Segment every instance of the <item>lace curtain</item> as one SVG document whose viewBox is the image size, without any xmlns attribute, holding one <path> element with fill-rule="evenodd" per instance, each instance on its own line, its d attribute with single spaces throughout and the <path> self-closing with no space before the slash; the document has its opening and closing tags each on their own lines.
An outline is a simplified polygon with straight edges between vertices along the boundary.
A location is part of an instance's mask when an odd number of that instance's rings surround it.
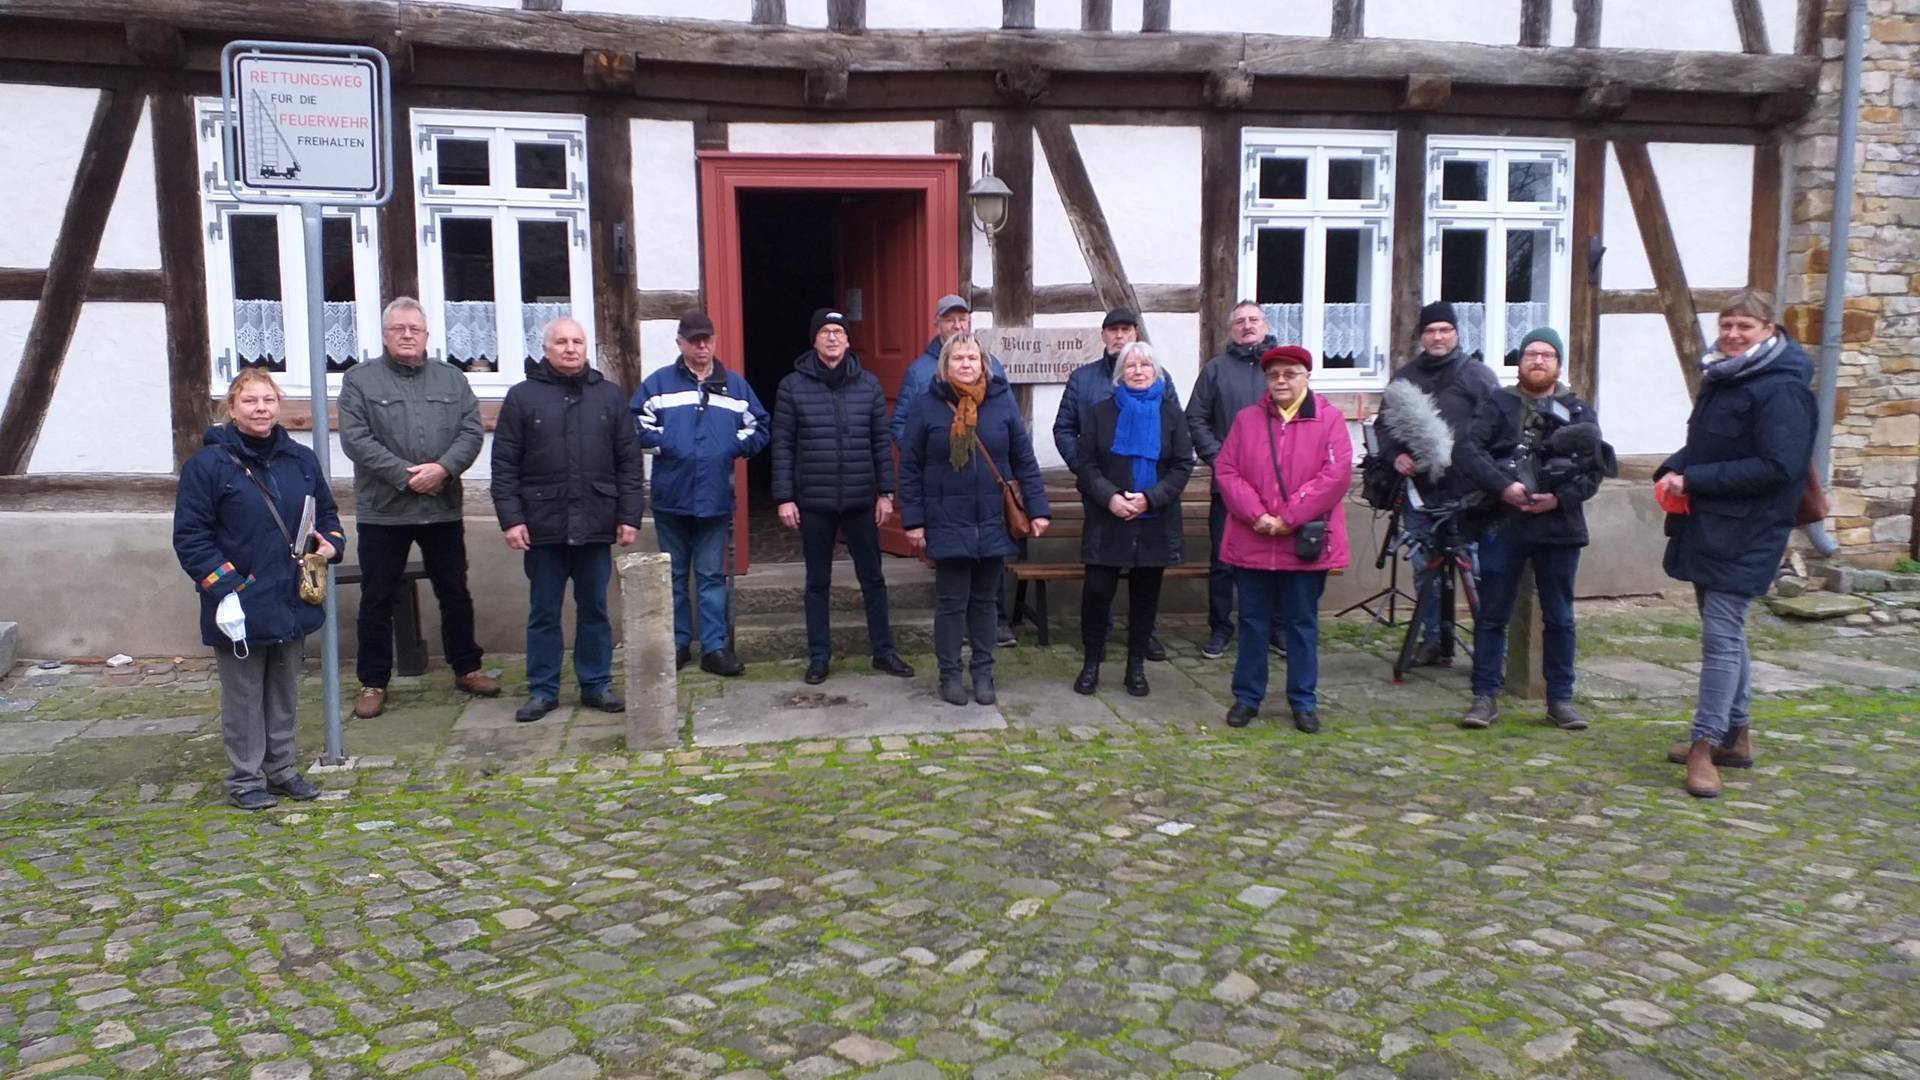
<svg viewBox="0 0 1920 1080">
<path fill-rule="evenodd" d="M 1504 349 L 1514 351 L 1523 337 L 1532 330 L 1549 324 L 1550 306 L 1549 302 L 1511 302 L 1505 305 L 1503 335 Z M 1468 354 L 1481 354 L 1484 359 L 1487 314 L 1485 304 L 1457 302 L 1452 303 L 1458 319 L 1459 342 L 1461 350 Z"/>
<path fill-rule="evenodd" d="M 240 366 L 268 366 L 277 371 L 284 371 L 287 356 L 283 302 L 276 300 L 254 299 L 234 301 L 235 347 Z M 323 314 L 323 328 L 327 361 L 330 368 L 337 370 L 350 366 L 359 359 L 356 304 L 352 301 L 326 302 Z"/>
<path fill-rule="evenodd" d="M 552 303 L 522 303 L 525 359 L 538 360 L 544 356 L 544 335 L 546 326 L 553 320 L 570 314 L 570 304 L 566 302 Z"/>
<path fill-rule="evenodd" d="M 444 304 L 445 325 L 444 329 L 446 356 L 457 365 L 472 370 L 491 370 L 497 367 L 498 343 L 496 320 L 496 303 L 492 301 L 449 301 Z"/>
<path fill-rule="evenodd" d="M 1329 303 L 1323 305 L 1324 331 L 1320 352 L 1325 357 L 1351 357 L 1355 367 L 1369 364 L 1373 349 L 1371 341 L 1371 303 Z M 1270 331 L 1282 344 L 1305 344 L 1305 304 L 1265 304 L 1261 307 L 1268 320 Z"/>
</svg>

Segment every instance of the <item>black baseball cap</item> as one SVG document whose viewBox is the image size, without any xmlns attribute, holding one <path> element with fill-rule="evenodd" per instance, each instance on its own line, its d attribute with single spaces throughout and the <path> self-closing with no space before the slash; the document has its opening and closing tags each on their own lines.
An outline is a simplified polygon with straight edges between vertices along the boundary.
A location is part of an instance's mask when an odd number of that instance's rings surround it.
<svg viewBox="0 0 1920 1080">
<path fill-rule="evenodd" d="M 701 311 L 689 311 L 681 314 L 676 335 L 681 339 L 688 340 L 714 336 L 715 331 L 713 322 Z"/>
<path fill-rule="evenodd" d="M 1107 313 L 1102 323 L 1102 329 L 1107 329 L 1119 325 L 1124 325 L 1137 327 L 1139 323 L 1139 316 L 1134 311 L 1124 308 L 1114 308 Z"/>
</svg>

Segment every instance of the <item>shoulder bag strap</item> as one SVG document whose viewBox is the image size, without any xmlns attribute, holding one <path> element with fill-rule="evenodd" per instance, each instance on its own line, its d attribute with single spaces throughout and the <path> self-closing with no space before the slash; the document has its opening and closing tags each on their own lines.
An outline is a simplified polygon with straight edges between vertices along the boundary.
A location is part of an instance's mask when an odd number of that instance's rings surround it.
<svg viewBox="0 0 1920 1080">
<path fill-rule="evenodd" d="M 262 480 L 230 449 L 226 449 L 225 453 L 245 474 L 260 494 L 268 509 L 276 525 L 289 546 L 290 554 L 296 554 L 294 541 L 290 531 L 286 525 L 271 493 Z"/>
<path fill-rule="evenodd" d="M 1277 441 L 1273 431 L 1273 417 L 1263 410 L 1263 420 L 1270 452 L 1270 456 L 1283 503 L 1289 498 L 1277 454 Z"/>
</svg>

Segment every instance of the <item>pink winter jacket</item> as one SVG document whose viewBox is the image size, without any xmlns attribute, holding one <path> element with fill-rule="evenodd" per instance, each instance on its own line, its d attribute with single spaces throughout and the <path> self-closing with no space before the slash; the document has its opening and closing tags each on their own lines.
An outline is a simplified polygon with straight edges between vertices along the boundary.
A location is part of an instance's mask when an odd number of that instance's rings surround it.
<svg viewBox="0 0 1920 1080">
<path fill-rule="evenodd" d="M 1221 549 L 1221 561 L 1234 567 L 1271 571 L 1312 571 L 1345 568 L 1349 558 L 1343 500 L 1349 491 L 1352 472 L 1352 446 L 1343 414 L 1323 396 L 1312 393 L 1291 422 L 1281 420 L 1266 397 L 1238 412 L 1214 465 L 1213 484 L 1228 513 Z M 1252 524 L 1263 514 L 1275 514 L 1292 527 L 1324 517 L 1330 522 L 1323 556 L 1310 564 L 1296 559 L 1294 535 L 1268 536 L 1255 532 Z M 1289 497 L 1283 502 L 1272 465 L 1276 451 Z M 1269 429 L 1273 437 L 1273 450 L 1269 446 Z"/>
</svg>

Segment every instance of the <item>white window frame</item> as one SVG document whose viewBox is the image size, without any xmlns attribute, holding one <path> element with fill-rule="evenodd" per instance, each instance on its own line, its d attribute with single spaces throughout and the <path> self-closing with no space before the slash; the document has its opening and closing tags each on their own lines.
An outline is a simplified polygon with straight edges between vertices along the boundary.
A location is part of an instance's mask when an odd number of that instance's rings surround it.
<svg viewBox="0 0 1920 1080">
<path fill-rule="evenodd" d="M 1516 382 L 1518 370 L 1505 362 L 1505 354 L 1518 343 L 1506 341 L 1505 252 L 1510 231 L 1546 229 L 1553 235 L 1549 257 L 1548 316 L 1544 324 L 1564 331 L 1569 321 L 1571 304 L 1574 141 L 1570 139 L 1477 137 L 1433 135 L 1426 140 L 1427 168 L 1424 261 L 1424 296 L 1439 298 L 1441 285 L 1440 233 L 1448 229 L 1479 229 L 1487 232 L 1483 358 L 1504 384 Z M 1441 196 L 1444 163 L 1464 159 L 1488 162 L 1488 200 L 1469 202 L 1449 202 Z M 1512 162 L 1546 161 L 1553 164 L 1553 194 L 1546 203 L 1520 202 L 1508 199 L 1507 169 Z"/>
<path fill-rule="evenodd" d="M 1255 297 L 1258 273 L 1258 231 L 1267 227 L 1301 228 L 1306 232 L 1302 325 L 1300 344 L 1320 358 L 1325 350 L 1326 235 L 1328 230 L 1371 226 L 1377 233 L 1371 257 L 1367 320 L 1373 356 L 1369 364 L 1351 369 L 1315 368 L 1315 388 L 1334 390 L 1369 390 L 1383 388 L 1391 372 L 1390 323 L 1395 133 L 1383 132 L 1245 128 L 1241 140 L 1242 184 L 1239 242 L 1239 297 Z M 1374 198 L 1369 200 L 1337 200 L 1324 196 L 1330 161 L 1358 156 L 1372 158 L 1376 163 Z M 1263 157 L 1300 157 L 1308 162 L 1306 199 L 1262 199 L 1259 194 L 1259 164 Z"/>
<path fill-rule="evenodd" d="M 561 221 L 569 224 L 569 313 L 585 330 L 589 363 L 595 355 L 592 269 L 587 195 L 586 118 L 580 115 L 419 108 L 411 110 L 411 157 L 416 216 L 420 299 L 426 311 L 430 333 L 428 355 L 437 360 L 446 358 L 446 285 L 440 224 L 446 218 L 488 219 L 491 223 L 497 360 L 496 371 L 467 373 L 477 396 L 497 399 L 525 376 L 520 349 L 525 337 L 521 290 L 519 224 L 524 221 Z M 568 178 L 565 190 L 519 188 L 516 183 L 514 144 L 525 141 L 552 141 L 565 146 Z M 489 185 L 447 185 L 437 177 L 437 142 L 443 139 L 485 140 L 489 146 Z"/>
<path fill-rule="evenodd" d="M 311 393 L 304 235 L 299 207 L 244 204 L 233 199 L 224 181 L 224 119 L 219 97 L 195 99 L 210 354 L 216 390 L 223 388 L 239 371 L 229 219 L 236 214 L 268 216 L 276 218 L 286 370 L 273 374 L 284 392 Z M 378 228 L 373 208 L 327 208 L 324 216 L 351 222 L 356 350 L 361 363 L 381 353 Z M 328 372 L 329 391 L 336 391 L 345 372 Z"/>
</svg>

